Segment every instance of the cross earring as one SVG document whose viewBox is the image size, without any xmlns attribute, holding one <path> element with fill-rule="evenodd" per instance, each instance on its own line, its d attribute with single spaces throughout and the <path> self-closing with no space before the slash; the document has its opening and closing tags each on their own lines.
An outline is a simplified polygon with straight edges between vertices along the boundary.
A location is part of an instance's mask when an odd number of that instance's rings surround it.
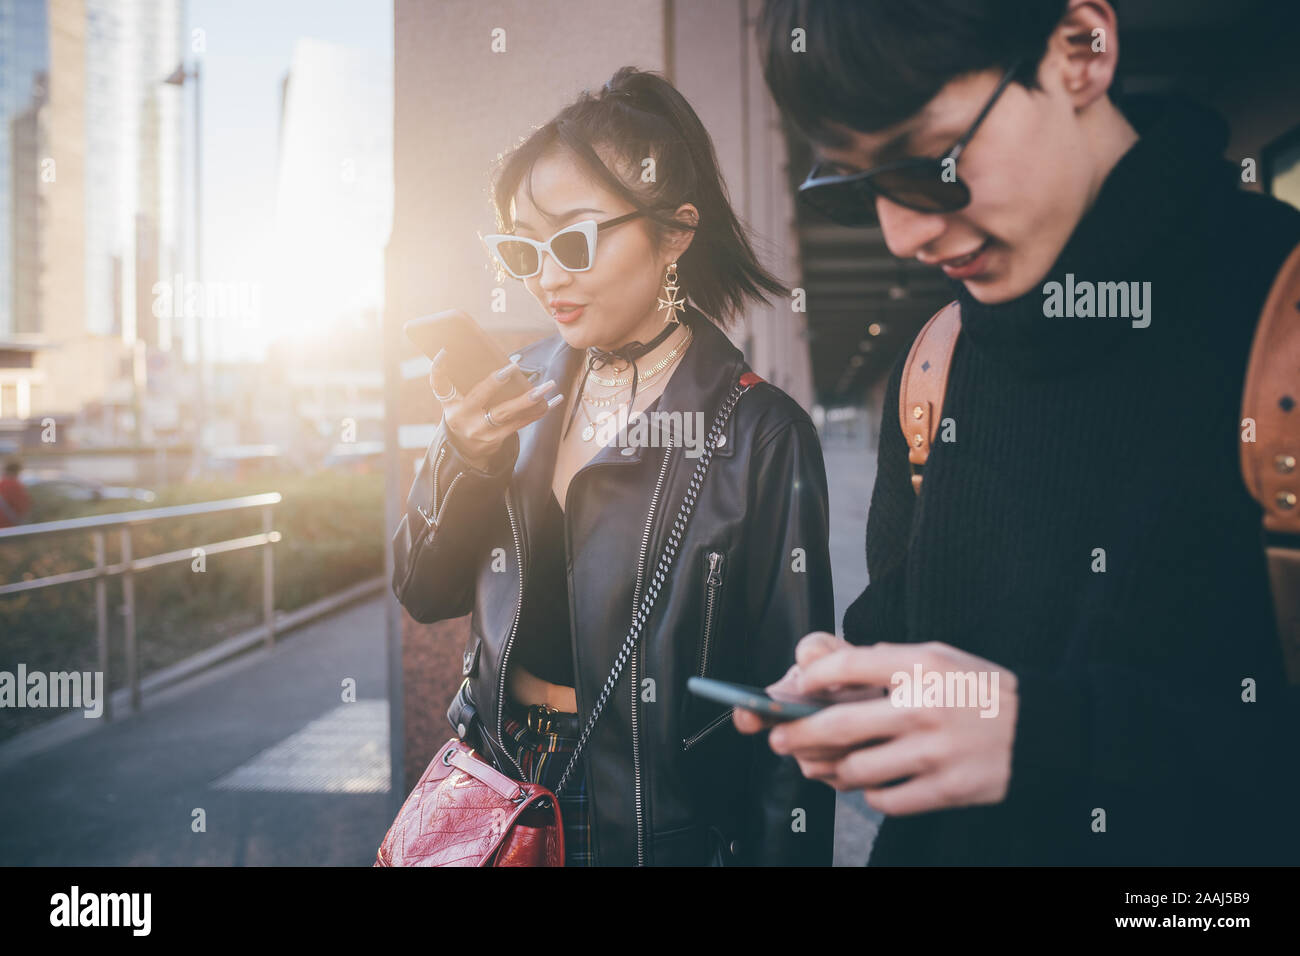
<svg viewBox="0 0 1300 956">
<path fill-rule="evenodd" d="M 665 273 L 664 291 L 666 298 L 659 298 L 657 308 L 668 312 L 666 322 L 670 324 L 682 324 L 676 313 L 685 309 L 685 299 L 676 299 L 679 288 L 677 281 L 677 264 L 675 260 L 669 264 Z"/>
</svg>

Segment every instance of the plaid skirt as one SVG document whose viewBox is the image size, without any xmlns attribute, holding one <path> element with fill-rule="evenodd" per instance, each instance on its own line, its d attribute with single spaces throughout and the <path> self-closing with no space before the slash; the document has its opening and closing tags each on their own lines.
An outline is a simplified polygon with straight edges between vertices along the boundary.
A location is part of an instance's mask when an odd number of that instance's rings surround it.
<svg viewBox="0 0 1300 956">
<path fill-rule="evenodd" d="M 538 783 L 554 791 L 576 745 L 579 737 L 531 731 L 527 726 L 526 710 L 507 697 L 503 744 L 509 748 L 522 769 L 528 782 Z M 564 791 L 557 797 L 563 823 L 565 846 L 565 866 L 592 866 L 591 829 L 584 771 L 585 753 L 579 759 L 568 779 Z"/>
</svg>

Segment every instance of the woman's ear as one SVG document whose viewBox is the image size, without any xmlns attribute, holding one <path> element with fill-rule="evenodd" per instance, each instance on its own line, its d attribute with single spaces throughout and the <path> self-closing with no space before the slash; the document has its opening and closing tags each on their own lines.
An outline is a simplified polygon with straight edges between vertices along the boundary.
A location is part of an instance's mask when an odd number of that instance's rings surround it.
<svg viewBox="0 0 1300 956">
<path fill-rule="evenodd" d="M 668 227 L 664 238 L 661 255 L 665 262 L 673 262 L 679 260 L 692 243 L 699 223 L 699 214 L 697 208 L 689 203 L 681 204 L 674 212 L 671 218 L 682 223 L 687 228 L 675 229 Z"/>
</svg>

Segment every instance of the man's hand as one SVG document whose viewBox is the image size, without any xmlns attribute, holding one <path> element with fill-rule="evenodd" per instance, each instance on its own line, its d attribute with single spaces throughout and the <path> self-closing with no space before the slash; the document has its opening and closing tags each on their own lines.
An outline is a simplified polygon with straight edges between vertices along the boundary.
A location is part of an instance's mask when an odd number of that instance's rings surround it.
<svg viewBox="0 0 1300 956">
<path fill-rule="evenodd" d="M 891 691 L 887 697 L 831 705 L 811 716 L 779 725 L 738 707 L 733 722 L 742 733 L 754 733 L 772 726 L 769 743 L 775 753 L 793 755 L 805 776 L 824 781 L 838 790 L 862 789 L 869 805 L 888 815 L 903 815 L 961 806 L 997 803 L 1005 798 L 1009 784 L 1018 698 L 1016 675 L 995 664 L 942 643 L 853 645 L 822 631 L 807 635 L 796 648 L 796 666 L 768 689 L 815 697 L 830 697 L 837 691 L 874 686 Z M 967 692 L 965 699 L 950 698 L 947 692 L 959 685 Z M 921 683 L 914 687 L 919 664 Z"/>
</svg>

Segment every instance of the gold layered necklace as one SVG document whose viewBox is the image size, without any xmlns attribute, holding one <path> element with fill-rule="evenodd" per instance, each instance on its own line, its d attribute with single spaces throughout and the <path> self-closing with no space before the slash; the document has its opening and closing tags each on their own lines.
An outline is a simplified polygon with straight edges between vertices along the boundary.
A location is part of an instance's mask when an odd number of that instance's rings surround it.
<svg viewBox="0 0 1300 956">
<path fill-rule="evenodd" d="M 630 389 L 622 388 L 617 392 L 602 398 L 597 398 L 587 397 L 584 393 L 583 400 L 588 407 L 595 408 L 601 408 L 610 407 L 621 404 L 626 400 L 620 397 Z"/>
<path fill-rule="evenodd" d="M 666 369 L 689 344 L 693 339 L 694 332 L 688 328 L 687 337 L 671 350 L 660 360 L 644 371 L 639 372 L 637 379 L 639 385 L 651 379 Z M 632 379 L 630 375 L 625 378 L 604 379 L 592 371 L 589 377 L 598 384 L 605 387 L 613 387 L 630 386 Z"/>
<path fill-rule="evenodd" d="M 594 440 L 601 426 L 616 413 L 616 409 L 628 403 L 621 395 L 631 387 L 632 375 L 622 379 L 602 379 L 593 372 L 588 378 L 605 387 L 614 387 L 619 390 L 609 396 L 587 397 L 585 387 L 579 403 L 587 423 L 580 434 L 583 440 L 589 442 Z M 666 370 L 678 360 L 693 339 L 694 332 L 689 329 L 686 338 L 644 372 L 638 372 L 637 385 L 643 384 Z M 596 409 L 612 409 L 593 417 L 587 406 Z M 631 410 L 629 406 L 628 413 L 630 419 Z"/>
</svg>

